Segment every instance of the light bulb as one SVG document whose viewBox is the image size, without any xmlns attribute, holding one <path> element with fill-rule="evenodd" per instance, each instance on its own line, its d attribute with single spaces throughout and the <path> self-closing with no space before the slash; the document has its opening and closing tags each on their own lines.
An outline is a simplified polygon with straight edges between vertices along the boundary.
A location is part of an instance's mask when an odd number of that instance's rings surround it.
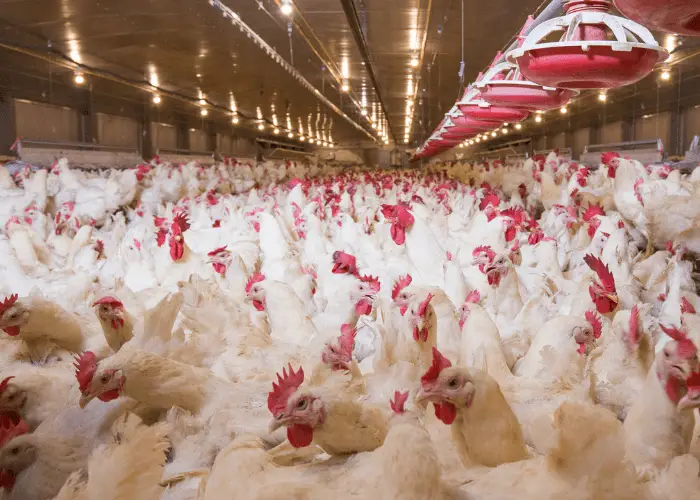
<svg viewBox="0 0 700 500">
<path fill-rule="evenodd" d="M 291 4 L 286 2 L 285 2 L 281 5 L 280 10 L 282 14 L 288 16 L 292 14 L 293 9 Z"/>
<path fill-rule="evenodd" d="M 517 130 L 521 130 L 522 129 L 522 125 L 519 123 L 515 125 L 515 129 Z"/>
<path fill-rule="evenodd" d="M 232 123 L 234 124 L 238 124 L 239 122 L 239 118 L 235 116 L 232 119 Z"/>
<path fill-rule="evenodd" d="M 207 116 L 208 114 L 208 110 L 203 108 L 200 112 L 201 116 Z"/>
<path fill-rule="evenodd" d="M 280 133 L 278 132 L 280 132 L 278 128 L 275 128 L 273 131 L 273 133 L 276 135 Z"/>
<path fill-rule="evenodd" d="M 366 109 L 362 109 L 361 114 L 363 116 L 367 116 L 367 111 Z"/>
<path fill-rule="evenodd" d="M 199 100 L 199 104 L 202 106 L 206 105 L 206 102 L 204 98 L 200 98 Z"/>
<path fill-rule="evenodd" d="M 671 75 L 669 70 L 663 70 L 660 76 L 662 80 L 667 81 L 671 79 Z"/>
<path fill-rule="evenodd" d="M 537 123 L 541 123 L 542 121 L 542 117 L 539 115 L 538 114 L 535 118 L 535 120 Z"/>
<path fill-rule="evenodd" d="M 309 143 L 312 144 L 316 141 L 312 138 L 309 138 Z"/>
<path fill-rule="evenodd" d="M 348 92 L 350 89 L 349 84 L 346 82 L 344 82 L 341 88 L 343 92 Z"/>
<path fill-rule="evenodd" d="M 77 85 L 81 85 L 85 83 L 85 78 L 83 74 L 78 72 L 79 73 L 76 73 L 74 77 L 74 81 Z"/>
<path fill-rule="evenodd" d="M 291 132 L 289 132 L 288 137 L 289 139 L 290 137 L 290 139 L 294 137 L 293 133 Z"/>
<path fill-rule="evenodd" d="M 411 59 L 410 63 L 411 67 L 417 67 L 419 64 L 419 60 L 415 57 Z"/>
<path fill-rule="evenodd" d="M 496 137 L 497 135 L 497 134 L 494 130 L 491 134 L 492 137 Z"/>
<path fill-rule="evenodd" d="M 479 137 L 477 137 L 476 140 L 477 143 L 481 142 L 481 138 Z"/>
<path fill-rule="evenodd" d="M 607 93 L 603 92 L 601 92 L 598 96 L 598 100 L 602 102 L 606 102 L 607 100 Z"/>
<path fill-rule="evenodd" d="M 334 148 L 334 144 L 332 143 L 330 143 L 329 146 L 330 148 Z"/>
<path fill-rule="evenodd" d="M 264 130 L 265 127 L 263 123 L 260 123 L 258 126 L 258 130 Z"/>
<path fill-rule="evenodd" d="M 152 102 L 155 104 L 159 104 L 161 101 L 161 97 L 158 95 L 160 94 L 154 94 L 152 98 Z"/>
<path fill-rule="evenodd" d="M 300 141 L 303 142 L 305 141 L 305 136 L 301 135 L 299 138 Z"/>
<path fill-rule="evenodd" d="M 503 128 L 502 130 L 502 134 L 504 135 L 508 134 L 508 130 L 507 128 Z"/>
</svg>

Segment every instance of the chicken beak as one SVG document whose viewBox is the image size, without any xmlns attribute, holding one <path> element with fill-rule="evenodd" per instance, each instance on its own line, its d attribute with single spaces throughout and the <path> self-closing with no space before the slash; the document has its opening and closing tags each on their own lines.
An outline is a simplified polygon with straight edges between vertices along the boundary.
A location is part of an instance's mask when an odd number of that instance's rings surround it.
<svg viewBox="0 0 700 500">
<path fill-rule="evenodd" d="M 95 398 L 95 396 L 90 394 L 82 394 L 80 398 L 79 405 L 81 409 L 84 409 L 91 400 Z"/>
<path fill-rule="evenodd" d="M 429 388 L 424 388 L 426 387 L 421 386 L 417 392 L 415 397 L 415 401 L 420 404 L 424 405 L 428 402 L 436 401 L 438 399 L 436 394 Z"/>
<path fill-rule="evenodd" d="M 612 301 L 616 303 L 619 303 L 619 299 L 617 294 L 610 294 L 605 296 Z"/>
<path fill-rule="evenodd" d="M 288 420 L 289 419 L 283 416 L 279 418 L 273 418 L 269 425 L 269 433 L 273 433 L 274 432 L 285 425 Z"/>
</svg>

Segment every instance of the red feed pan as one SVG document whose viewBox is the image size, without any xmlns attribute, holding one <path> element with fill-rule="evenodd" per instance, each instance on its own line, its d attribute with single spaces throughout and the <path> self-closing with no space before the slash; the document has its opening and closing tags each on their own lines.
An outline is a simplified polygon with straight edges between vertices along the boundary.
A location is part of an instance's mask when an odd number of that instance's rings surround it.
<svg viewBox="0 0 700 500">
<path fill-rule="evenodd" d="M 477 105 L 462 105 L 458 104 L 458 107 L 463 114 L 469 118 L 477 120 L 496 122 L 494 124 L 490 124 L 488 128 L 493 128 L 503 122 L 516 123 L 525 120 L 529 115 L 529 111 L 522 109 L 518 109 L 498 106 L 480 107 Z"/>
<path fill-rule="evenodd" d="M 560 89 L 548 90 L 538 85 L 508 85 L 506 81 L 498 84 L 488 85 L 481 91 L 482 98 L 494 106 L 526 109 L 530 111 L 546 111 L 559 108 L 566 104 L 575 94 L 574 90 Z"/>
<path fill-rule="evenodd" d="M 614 0 L 616 7 L 627 17 L 653 30 L 658 30 L 677 34 L 693 36 L 700 36 L 700 1 L 696 0 Z"/>
<path fill-rule="evenodd" d="M 609 46 L 590 46 L 589 51 L 584 51 L 578 46 L 560 46 L 534 49 L 526 52 L 517 62 L 524 77 L 543 86 L 573 89 L 595 89 L 614 88 L 635 83 L 642 79 L 651 72 L 662 55 L 658 51 L 634 47 L 630 52 L 615 51 Z"/>
</svg>

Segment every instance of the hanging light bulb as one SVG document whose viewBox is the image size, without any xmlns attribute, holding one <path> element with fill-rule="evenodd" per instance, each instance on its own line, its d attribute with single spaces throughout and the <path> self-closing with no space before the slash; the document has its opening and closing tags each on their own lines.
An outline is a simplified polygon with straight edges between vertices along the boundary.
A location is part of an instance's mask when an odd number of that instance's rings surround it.
<svg viewBox="0 0 700 500">
<path fill-rule="evenodd" d="M 264 130 L 265 127 L 263 123 L 259 123 L 258 128 L 258 130 Z"/>
<path fill-rule="evenodd" d="M 288 138 L 292 139 L 294 136 L 294 134 L 290 131 L 288 134 Z"/>
<path fill-rule="evenodd" d="M 77 85 L 81 85 L 85 83 L 85 79 L 84 75 L 80 72 L 76 72 L 74 76 L 74 81 Z"/>
<path fill-rule="evenodd" d="M 419 61 L 417 57 L 413 57 L 410 62 L 411 67 L 415 68 L 418 67 L 419 63 Z"/>
<path fill-rule="evenodd" d="M 283 15 L 288 16 L 292 14 L 293 10 L 290 0 L 283 0 L 282 4 L 280 7 L 280 11 Z"/>
<path fill-rule="evenodd" d="M 349 83 L 346 81 L 344 81 L 341 88 L 343 92 L 347 92 L 350 90 Z"/>
<path fill-rule="evenodd" d="M 669 70 L 668 69 L 664 69 L 661 73 L 660 78 L 665 81 L 669 81 L 671 78 L 671 74 Z"/>
<path fill-rule="evenodd" d="M 491 134 L 492 137 L 496 137 L 497 135 L 497 134 L 494 130 Z"/>
<path fill-rule="evenodd" d="M 239 123 L 239 118 L 236 116 L 235 115 L 232 119 L 232 122 L 234 125 Z"/>
<path fill-rule="evenodd" d="M 535 120 L 536 123 L 541 123 L 542 121 L 543 120 L 541 115 L 536 115 Z"/>
<path fill-rule="evenodd" d="M 522 125 L 520 123 L 516 123 L 518 124 L 515 124 L 515 128 L 516 130 L 520 130 L 522 129 Z"/>
<path fill-rule="evenodd" d="M 152 98 L 152 102 L 156 105 L 161 103 L 161 98 L 159 94 L 154 94 Z"/>
<path fill-rule="evenodd" d="M 299 140 L 302 142 L 304 142 L 306 139 L 304 135 L 300 135 Z"/>
<path fill-rule="evenodd" d="M 568 112 L 568 108 L 565 106 L 564 106 L 560 108 L 560 113 L 563 114 L 567 114 Z"/>
<path fill-rule="evenodd" d="M 308 142 L 311 144 L 313 144 L 315 141 L 313 137 L 310 137 Z"/>
<path fill-rule="evenodd" d="M 278 132 L 280 132 L 278 128 L 274 128 L 273 133 L 276 135 L 280 133 Z"/>
<path fill-rule="evenodd" d="M 606 92 L 600 92 L 598 96 L 598 100 L 602 102 L 606 102 L 608 97 Z"/>
<path fill-rule="evenodd" d="M 201 116 L 203 116 L 203 117 L 208 115 L 208 110 L 206 108 L 202 108 L 200 111 Z"/>
</svg>

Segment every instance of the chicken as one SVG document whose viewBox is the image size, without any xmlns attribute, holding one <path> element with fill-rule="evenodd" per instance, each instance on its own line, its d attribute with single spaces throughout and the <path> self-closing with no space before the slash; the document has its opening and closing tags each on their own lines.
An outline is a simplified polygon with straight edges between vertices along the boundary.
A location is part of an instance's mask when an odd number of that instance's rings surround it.
<svg viewBox="0 0 700 500">
<path fill-rule="evenodd" d="M 419 400 L 433 403 L 436 417 L 445 424 L 452 426 L 452 433 L 460 458 L 465 466 L 482 465 L 490 468 L 504 463 L 524 460 L 528 456 L 520 425 L 512 410 L 506 401 L 496 381 L 485 373 L 452 366 L 451 362 L 441 354 L 437 348 L 433 348 L 433 363 L 421 379 L 421 387 L 417 396 Z"/>
</svg>

